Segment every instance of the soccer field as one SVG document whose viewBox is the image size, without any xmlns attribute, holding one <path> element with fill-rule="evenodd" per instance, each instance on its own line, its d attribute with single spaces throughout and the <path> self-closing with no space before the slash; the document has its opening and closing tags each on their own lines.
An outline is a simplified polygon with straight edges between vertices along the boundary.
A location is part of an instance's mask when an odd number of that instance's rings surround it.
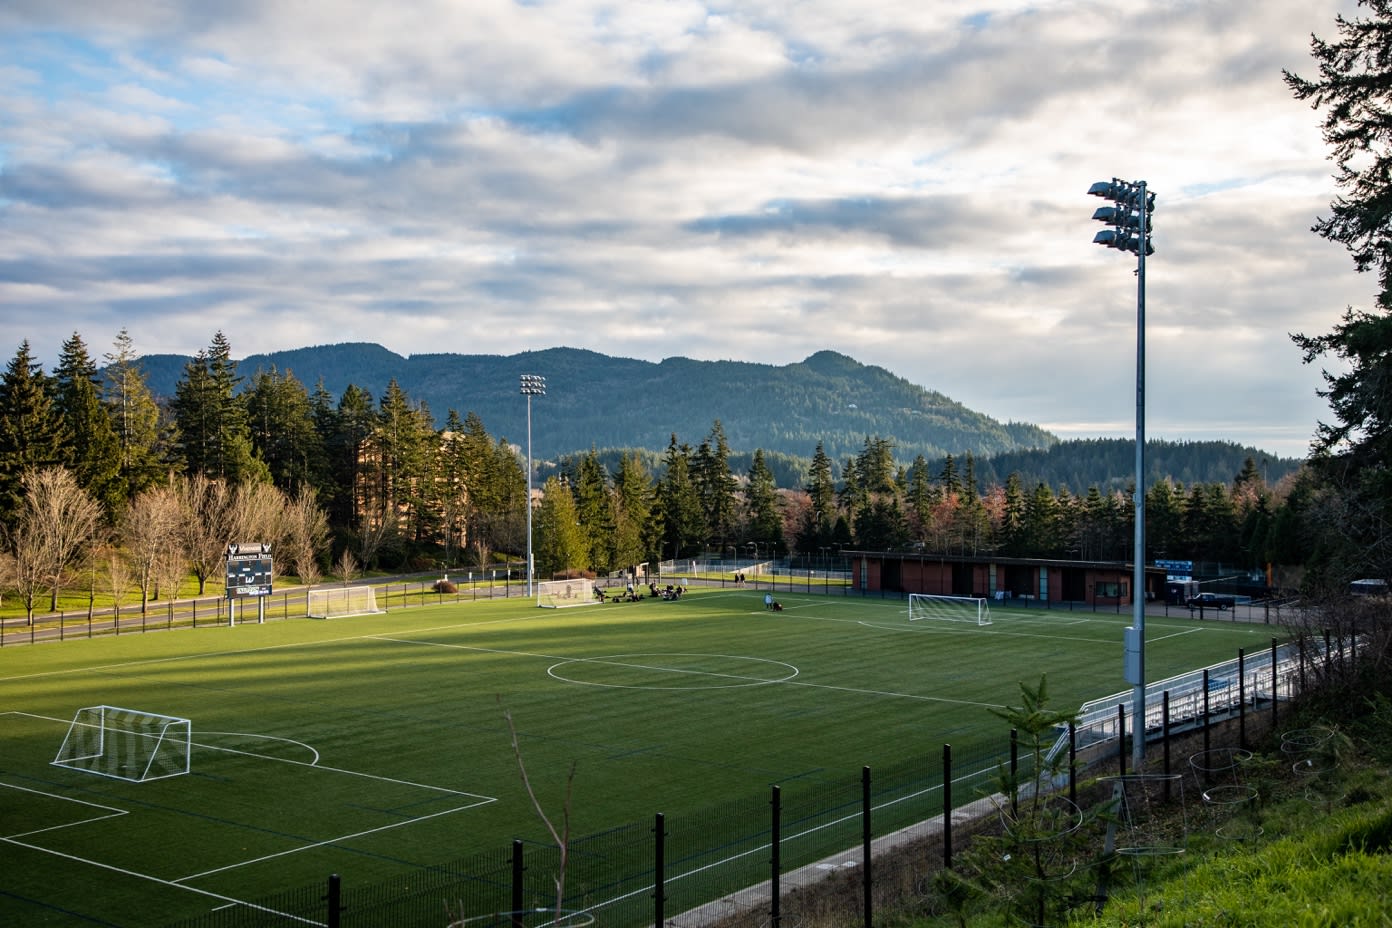
<svg viewBox="0 0 1392 928">
<path fill-rule="evenodd" d="M 780 613 L 766 612 L 757 590 L 697 590 L 674 602 L 652 600 L 553 610 L 514 600 L 469 602 L 328 621 L 301 620 L 0 648 L 0 925 L 159 925 L 339 874 L 357 884 L 381 881 L 513 842 L 551 843 L 521 783 L 507 715 L 539 801 L 559 820 L 572 766 L 570 831 L 579 837 L 651 819 L 656 812 L 699 820 L 701 811 L 766 797 L 771 785 L 842 783 L 871 768 L 935 764 L 945 742 L 963 756 L 1002 752 L 1009 735 L 989 709 L 1019 703 L 1019 685 L 1047 673 L 1052 706 L 1065 709 L 1124 689 L 1121 635 L 1129 614 L 991 608 L 993 625 L 909 620 L 905 602 L 787 594 Z M 105 704 L 190 719 L 190 774 L 136 784 L 52 764 L 77 709 Z M 1152 617 L 1147 622 L 1147 677 L 1156 680 L 1269 645 L 1272 627 Z"/>
</svg>

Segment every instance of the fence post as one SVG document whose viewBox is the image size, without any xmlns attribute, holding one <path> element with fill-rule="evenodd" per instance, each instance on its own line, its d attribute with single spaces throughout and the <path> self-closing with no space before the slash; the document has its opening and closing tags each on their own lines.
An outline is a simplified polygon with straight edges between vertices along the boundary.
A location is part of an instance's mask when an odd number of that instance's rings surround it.
<svg viewBox="0 0 1392 928">
<path fill-rule="evenodd" d="M 1210 749 L 1210 674 L 1208 669 L 1203 669 L 1202 729 L 1203 739 L 1203 749 L 1206 754 Z"/>
<path fill-rule="evenodd" d="M 1164 782 L 1164 798 L 1167 803 L 1170 799 L 1171 784 L 1168 778 L 1171 772 L 1170 713 L 1170 692 L 1166 689 L 1162 694 L 1162 735 L 1163 773 L 1166 778 Z"/>
<path fill-rule="evenodd" d="M 341 878 L 339 874 L 335 873 L 329 875 L 326 899 L 326 928 L 339 928 L 341 921 Z"/>
<path fill-rule="evenodd" d="M 1245 750 L 1247 746 L 1245 702 L 1245 653 L 1243 648 L 1238 648 L 1238 683 L 1239 705 L 1239 747 Z"/>
<path fill-rule="evenodd" d="M 951 745 L 944 743 L 943 748 L 942 760 L 943 788 L 943 833 L 944 867 L 949 870 L 952 866 L 952 770 Z"/>
<path fill-rule="evenodd" d="M 781 894 L 780 881 L 781 859 L 781 788 L 776 785 L 771 788 L 771 835 L 770 846 L 771 850 L 770 865 L 771 872 L 770 885 L 770 928 L 781 928 Z"/>
<path fill-rule="evenodd" d="M 1119 753 L 1119 773 L 1124 778 L 1126 774 L 1126 735 L 1125 704 L 1121 702 L 1118 706 L 1118 731 Z"/>
<path fill-rule="evenodd" d="M 1070 721 L 1068 728 L 1069 742 L 1069 799 L 1075 806 L 1077 802 L 1077 768 L 1076 759 L 1077 755 L 1076 724 Z"/>
<path fill-rule="evenodd" d="M 872 809 L 871 786 L 871 768 L 863 765 L 862 772 L 862 850 L 863 856 L 864 928 L 873 928 L 872 921 L 873 913 L 872 890 Z"/>
<path fill-rule="evenodd" d="M 654 828 L 654 928 L 663 928 L 665 921 L 664 905 L 665 901 L 665 817 L 663 813 L 656 813 Z"/>
<path fill-rule="evenodd" d="M 1278 727 L 1278 709 L 1279 695 L 1278 691 L 1279 679 L 1277 662 L 1278 658 L 1278 642 L 1276 638 L 1271 639 L 1271 687 L 1272 709 L 1272 727 L 1274 732 Z"/>
<path fill-rule="evenodd" d="M 524 903 L 524 881 L 523 842 L 519 839 L 514 839 L 512 848 L 511 869 L 511 889 L 510 908 L 512 921 L 515 928 L 522 928 L 523 924 L 522 910 Z M 558 919 L 562 916 L 558 911 L 554 916 Z"/>
<path fill-rule="evenodd" d="M 1018 764 L 1019 760 L 1018 751 L 1019 747 L 1018 732 L 1017 728 L 1011 728 L 1010 733 L 1010 765 L 1011 805 L 1012 815 L 1018 816 Z"/>
</svg>

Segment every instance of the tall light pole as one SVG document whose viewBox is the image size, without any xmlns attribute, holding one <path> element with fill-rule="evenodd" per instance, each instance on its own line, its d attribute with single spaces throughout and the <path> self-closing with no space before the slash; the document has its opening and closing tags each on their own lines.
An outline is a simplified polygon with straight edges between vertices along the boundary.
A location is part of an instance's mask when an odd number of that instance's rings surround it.
<svg viewBox="0 0 1392 928">
<path fill-rule="evenodd" d="M 532 396 L 545 396 L 545 378 L 539 375 L 522 374 L 520 378 L 520 393 L 526 397 L 527 411 L 527 475 L 526 520 L 527 594 L 530 598 L 533 594 L 534 559 L 533 552 L 532 470 L 531 425 L 531 406 Z"/>
<path fill-rule="evenodd" d="M 1092 217 L 1113 227 L 1096 233 L 1094 243 L 1137 255 L 1136 428 L 1135 451 L 1134 526 L 1132 595 L 1133 601 L 1133 626 L 1125 631 L 1124 671 L 1126 680 L 1133 685 L 1133 767 L 1139 772 L 1144 759 L 1146 717 L 1145 649 L 1145 498 L 1144 469 L 1145 421 L 1144 410 L 1145 378 L 1145 260 L 1154 250 L 1150 240 L 1150 214 L 1154 208 L 1155 195 L 1147 192 L 1146 181 L 1130 182 L 1114 179 L 1091 184 L 1088 194 L 1111 200 L 1113 205 L 1098 208 Z"/>
</svg>

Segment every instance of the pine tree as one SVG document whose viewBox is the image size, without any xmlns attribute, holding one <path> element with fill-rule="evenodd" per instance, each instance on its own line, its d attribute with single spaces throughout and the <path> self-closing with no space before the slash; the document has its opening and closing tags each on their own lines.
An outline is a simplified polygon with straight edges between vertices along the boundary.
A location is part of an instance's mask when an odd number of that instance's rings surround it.
<svg viewBox="0 0 1392 928">
<path fill-rule="evenodd" d="M 252 447 L 256 455 L 267 465 L 273 484 L 289 494 L 303 487 L 315 487 L 317 480 L 316 471 L 324 457 L 324 447 L 316 427 L 311 399 L 304 386 L 288 371 L 281 373 L 274 366 L 268 371 L 258 371 L 245 396 L 245 406 Z"/>
<path fill-rule="evenodd" d="M 208 349 L 202 350 L 185 366 L 183 376 L 176 385 L 173 409 L 179 434 L 178 445 L 185 471 L 199 473 L 234 484 L 250 479 L 269 479 L 269 473 L 253 452 L 244 399 L 237 393 L 241 380 L 236 373 L 236 362 L 232 360 L 230 343 L 219 330 Z"/>
<path fill-rule="evenodd" d="M 1342 192 L 1333 202 L 1330 215 L 1319 220 L 1311 231 L 1348 249 L 1357 272 L 1377 271 L 1379 290 L 1373 311 L 1348 308 L 1334 330 L 1319 336 L 1293 335 L 1308 364 L 1327 354 L 1340 359 L 1337 373 L 1324 372 L 1325 388 L 1320 394 L 1328 399 L 1335 421 L 1319 424 L 1313 445 L 1314 461 L 1325 481 L 1348 496 L 1347 521 L 1327 533 L 1332 560 L 1348 562 L 1350 571 L 1374 570 L 1373 576 L 1392 576 L 1392 552 L 1387 542 L 1392 516 L 1392 369 L 1392 0 L 1359 0 L 1370 16 L 1353 18 L 1335 17 L 1339 38 L 1331 42 L 1312 36 L 1311 47 L 1320 75 L 1313 81 L 1285 71 L 1285 80 L 1296 97 L 1323 111 L 1322 132 L 1337 168 L 1336 181 Z"/>
<path fill-rule="evenodd" d="M 124 501 L 124 490 L 120 475 L 119 441 L 110 416 L 102 401 L 100 377 L 81 337 L 75 332 L 62 346 L 58 365 L 54 372 L 55 409 L 63 420 L 63 429 L 67 439 L 64 448 L 64 465 L 73 475 L 78 485 L 100 504 L 105 514 L 110 518 Z"/>
<path fill-rule="evenodd" d="M 614 512 L 606 475 L 595 450 L 591 449 L 581 460 L 573 485 L 577 517 L 587 552 L 586 566 L 598 573 L 607 573 L 614 567 L 613 558 Z"/>
<path fill-rule="evenodd" d="M 32 357 L 29 344 L 25 339 L 0 380 L 0 523 L 10 522 L 18 511 L 24 496 L 23 482 L 26 473 L 63 464 L 66 443 L 70 440 L 64 429 L 63 417 L 55 407 L 53 382 Z"/>
<path fill-rule="evenodd" d="M 115 338 L 112 352 L 105 354 L 105 402 L 115 431 L 118 444 L 118 472 L 122 481 L 121 494 L 124 499 L 131 500 L 163 479 L 170 468 L 169 458 L 177 436 L 175 423 L 159 408 L 147 384 L 130 336 L 124 327 Z"/>
<path fill-rule="evenodd" d="M 692 460 L 691 475 L 700 497 L 707 528 L 706 537 L 721 550 L 733 534 L 736 509 L 736 482 L 730 472 L 729 458 L 731 454 L 721 422 L 716 419 L 708 438 L 702 442 Z"/>
<path fill-rule="evenodd" d="M 665 471 L 657 489 L 657 510 L 660 515 L 662 528 L 659 559 L 687 557 L 697 552 L 707 541 L 705 533 L 707 529 L 699 495 L 690 475 L 691 448 L 684 444 L 678 445 L 677 436 L 673 432 L 664 461 Z"/>
<path fill-rule="evenodd" d="M 621 458 L 614 477 L 614 509 L 615 513 L 614 548 L 615 565 L 620 568 L 632 567 L 656 555 L 654 534 L 652 530 L 653 486 L 652 479 L 637 453 L 625 453 Z"/>
<path fill-rule="evenodd" d="M 768 545 L 771 551 L 777 552 L 785 549 L 784 522 L 777 489 L 774 477 L 765 460 L 762 449 L 756 449 L 748 475 L 746 498 L 750 516 L 750 538 L 761 546 Z"/>
</svg>

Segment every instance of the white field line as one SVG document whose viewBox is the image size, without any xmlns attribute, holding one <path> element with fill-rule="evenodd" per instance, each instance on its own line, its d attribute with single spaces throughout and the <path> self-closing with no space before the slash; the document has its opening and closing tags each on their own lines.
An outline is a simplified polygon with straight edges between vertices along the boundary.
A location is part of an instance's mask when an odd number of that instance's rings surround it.
<svg viewBox="0 0 1392 928">
<path fill-rule="evenodd" d="M 1190 628 L 1181 630 L 1169 635 L 1164 635 L 1156 637 L 1151 637 L 1147 635 L 1146 640 L 1147 644 L 1172 638 L 1182 637 L 1203 631 L 1203 629 L 1197 628 Z"/>
<path fill-rule="evenodd" d="M 11 840 L 118 817 L 128 814 L 128 810 L 124 810 L 58 794 L 11 784 L 0 782 L 0 788 L 6 788 L 102 810 L 110 814 L 99 815 L 60 825 L 56 825 L 7 836 L 0 836 L 0 840 Z"/>
<path fill-rule="evenodd" d="M 324 928 L 324 923 L 210 891 L 184 885 L 150 875 L 28 843 L 9 838 L 0 837 L 0 842 L 6 843 L 100 869 L 169 887 L 179 889 L 234 905 L 269 913 L 317 928 Z"/>
<path fill-rule="evenodd" d="M 334 837 L 304 845 L 284 851 L 185 876 L 169 881 L 153 877 L 145 877 L 151 880 L 172 885 L 296 853 L 380 832 L 411 825 L 496 802 L 498 798 L 458 790 L 319 764 L 317 751 L 307 745 L 290 739 L 274 739 L 287 741 L 308 748 L 315 756 L 314 762 L 301 761 L 195 742 L 191 742 L 201 748 L 318 770 L 403 786 L 438 792 L 476 800 L 453 808 L 357 832 Z M 9 711 L 0 714 L 24 716 L 62 724 L 66 720 L 48 717 L 27 712 Z M 99 816 L 91 819 L 28 833 L 33 834 L 79 824 L 97 821 L 115 816 Z M 88 861 L 95 865 L 122 872 L 119 868 Z M 241 736 L 245 733 L 225 732 L 209 732 L 206 734 L 229 734 Z M 114 814 L 130 814 L 126 811 L 112 810 Z M 230 901 L 237 904 L 245 904 L 240 901 L 229 897 Z M 274 737 L 266 736 L 249 735 L 253 737 Z M 73 856 L 73 860 L 85 860 Z M 68 800 L 76 803 L 83 800 Z M 22 787 L 11 787 L 17 789 L 26 789 Z M 8 841 L 13 839 L 1 838 Z"/>
<path fill-rule="evenodd" d="M 846 693 L 904 699 L 922 702 L 932 702 L 998 708 L 1005 708 L 996 704 L 879 690 L 814 683 L 801 680 L 770 681 L 756 677 L 743 677 L 736 675 L 627 664 L 602 658 L 565 658 L 549 655 L 450 644 L 383 637 L 383 640 L 395 641 L 405 644 L 531 657 L 579 663 L 611 664 L 619 666 L 658 671 L 665 671 L 675 674 L 697 674 L 720 678 L 747 680 L 751 683 L 791 685 Z"/>
<path fill-rule="evenodd" d="M 48 677 L 117 670 L 143 666 L 150 666 L 187 661 L 261 653 L 296 648 L 308 648 L 331 644 L 369 640 L 381 637 L 373 632 L 356 635 L 347 635 L 334 638 L 300 641 L 252 648 L 230 649 L 158 658 L 148 658 L 75 668 L 13 675 L 0 677 L 0 684 Z M 446 631 L 500 624 L 534 621 L 537 617 L 527 615 L 471 622 L 460 622 L 411 630 L 415 632 Z"/>
<path fill-rule="evenodd" d="M 432 819 L 478 807 L 496 800 L 488 799 L 480 802 L 472 803 L 430 814 L 353 833 L 342 835 L 300 846 L 283 851 L 176 878 L 172 883 L 178 884 L 229 871 L 317 848 L 336 844 L 361 837 L 427 821 Z"/>
</svg>

